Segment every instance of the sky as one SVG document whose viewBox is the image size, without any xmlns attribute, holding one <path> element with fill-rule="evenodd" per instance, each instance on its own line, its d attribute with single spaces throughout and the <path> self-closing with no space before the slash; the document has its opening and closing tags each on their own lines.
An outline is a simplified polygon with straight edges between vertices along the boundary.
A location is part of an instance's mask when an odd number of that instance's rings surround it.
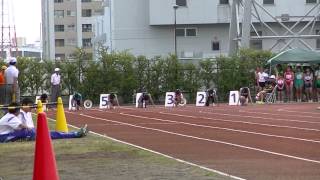
<svg viewBox="0 0 320 180">
<path fill-rule="evenodd" d="M 26 37 L 27 39 L 27 43 L 32 43 L 37 40 L 40 40 L 40 34 L 41 12 L 41 0 L 5 0 L 9 2 L 11 1 L 12 2 L 14 17 L 15 19 L 17 37 Z"/>
</svg>

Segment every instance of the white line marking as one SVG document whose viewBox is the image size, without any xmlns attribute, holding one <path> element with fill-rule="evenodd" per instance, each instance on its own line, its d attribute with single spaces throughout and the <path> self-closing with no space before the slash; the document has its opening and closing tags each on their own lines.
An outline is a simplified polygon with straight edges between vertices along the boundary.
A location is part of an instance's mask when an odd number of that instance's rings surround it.
<svg viewBox="0 0 320 180">
<path fill-rule="evenodd" d="M 198 119 L 205 119 L 215 121 L 231 122 L 235 123 L 239 123 L 255 125 L 264 126 L 272 127 L 283 128 L 296 129 L 308 131 L 313 131 L 320 132 L 320 130 L 318 129 L 303 128 L 290 126 L 275 125 L 269 124 L 256 123 L 252 122 L 244 121 L 239 121 L 223 119 L 213 118 L 205 117 L 193 116 L 185 115 L 170 113 L 163 112 L 159 112 L 159 113 L 164 114 L 177 116 L 193 118 Z"/>
<path fill-rule="evenodd" d="M 299 138 L 287 136 L 282 136 L 278 135 L 268 134 L 251 131 L 238 130 L 238 129 L 225 128 L 214 126 L 203 125 L 191 123 L 184 122 L 178 121 L 169 120 L 160 118 L 155 118 L 151 117 L 141 116 L 124 113 L 119 113 L 122 115 L 134 117 L 139 118 L 147 119 L 151 119 L 157 121 L 170 122 L 173 124 L 182 124 L 192 126 L 207 128 L 214 129 L 224 130 L 228 131 L 244 133 L 249 134 L 261 135 L 262 136 L 273 137 L 287 139 L 303 141 L 315 143 L 320 143 L 320 141 L 308 139 Z M 142 124 L 143 126 L 143 123 L 139 123 L 134 125 L 138 125 Z M 157 123 L 150 123 L 151 125 Z M 169 122 L 168 124 L 170 124 Z M 148 123 L 147 124 L 148 126 Z"/>
<path fill-rule="evenodd" d="M 96 117 L 87 115 L 81 115 L 81 116 L 99 120 L 109 122 L 115 122 L 127 125 L 133 127 L 143 129 L 160 132 L 168 134 L 184 137 L 211 142 L 227 145 L 240 148 L 247 149 L 251 150 L 265 153 L 275 155 L 289 158 L 299 160 L 313 163 L 320 164 L 320 161 L 304 158 L 299 157 L 285 154 L 274 152 L 257 148 L 250 147 L 242 145 L 232 143 L 221 141 L 210 139 L 204 138 L 188 135 L 172 132 L 154 128 L 150 128 L 141 126 L 133 125 L 135 124 L 125 123 L 121 122 L 107 119 L 103 118 Z"/>
<path fill-rule="evenodd" d="M 291 110 L 287 110 L 283 108 L 281 108 L 276 111 L 290 112 L 298 113 L 309 114 L 320 115 L 320 113 L 308 112 L 295 111 Z"/>
<path fill-rule="evenodd" d="M 201 113 L 210 114 L 221 115 L 226 116 L 243 117 L 247 118 L 262 119 L 266 120 L 281 121 L 295 122 L 304 123 L 316 124 L 320 124 L 320 122 L 309 121 L 293 120 L 286 119 L 274 118 L 259 117 L 255 116 L 238 115 L 234 114 L 217 113 L 210 112 L 206 111 L 198 111 Z"/>
<path fill-rule="evenodd" d="M 91 131 L 88 133 L 98 136 L 117 142 L 140 149 L 156 154 L 167 158 L 172 159 L 179 162 L 189 165 L 211 172 L 224 176 L 234 179 L 239 180 L 246 180 L 246 179 L 229 174 L 213 169 L 190 162 L 167 155 L 150 149 L 127 142 L 120 140 L 104 135 Z M 80 128 L 69 124 L 67 125 L 76 129 L 80 129 Z M 50 119 L 52 121 L 57 121 L 50 118 L 47 119 Z M 80 115 L 83 116 L 87 116 L 85 115 Z"/>
<path fill-rule="evenodd" d="M 318 118 L 320 117 L 308 116 L 298 115 L 294 114 L 296 115 L 286 114 L 276 114 L 272 113 L 260 112 L 256 112 L 241 110 L 238 111 L 241 112 L 253 114 L 258 114 L 273 115 L 288 116 L 296 117 L 309 118 Z"/>
</svg>

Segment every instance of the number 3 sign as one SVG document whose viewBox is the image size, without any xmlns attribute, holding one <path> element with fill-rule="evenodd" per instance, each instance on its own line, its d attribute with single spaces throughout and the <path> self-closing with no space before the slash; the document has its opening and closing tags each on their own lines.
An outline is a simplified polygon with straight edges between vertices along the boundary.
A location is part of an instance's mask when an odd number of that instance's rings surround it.
<svg viewBox="0 0 320 180">
<path fill-rule="evenodd" d="M 173 92 L 166 92 L 165 103 L 165 107 L 174 107 L 174 105 L 175 99 L 174 101 L 175 97 L 175 93 Z"/>
<path fill-rule="evenodd" d="M 239 91 L 230 91 L 229 100 L 229 105 L 239 105 Z"/>
</svg>

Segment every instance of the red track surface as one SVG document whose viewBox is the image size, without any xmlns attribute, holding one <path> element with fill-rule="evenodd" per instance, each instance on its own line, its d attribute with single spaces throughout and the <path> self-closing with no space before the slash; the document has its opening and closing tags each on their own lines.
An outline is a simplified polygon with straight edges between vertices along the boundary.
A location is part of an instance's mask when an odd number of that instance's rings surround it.
<svg viewBox="0 0 320 180">
<path fill-rule="evenodd" d="M 315 109 L 319 104 L 297 104 L 293 105 L 269 105 L 238 107 L 223 106 L 202 108 L 190 106 L 179 108 L 164 108 L 160 107 L 143 109 L 124 107 L 113 110 L 89 110 L 78 112 L 66 112 L 68 123 L 77 126 L 88 124 L 90 130 L 123 141 L 137 145 L 180 159 L 246 179 L 305 179 L 320 179 L 320 111 Z"/>
</svg>

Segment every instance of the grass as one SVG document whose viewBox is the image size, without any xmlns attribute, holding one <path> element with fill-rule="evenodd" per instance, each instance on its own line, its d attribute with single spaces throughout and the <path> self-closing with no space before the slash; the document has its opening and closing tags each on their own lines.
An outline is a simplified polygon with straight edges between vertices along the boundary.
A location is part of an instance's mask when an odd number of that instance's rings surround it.
<svg viewBox="0 0 320 180">
<path fill-rule="evenodd" d="M 53 143 L 60 179 L 72 180 L 73 179 L 82 180 L 93 179 L 91 180 L 112 179 L 128 180 L 135 179 L 139 180 L 142 179 L 148 180 L 155 179 L 179 179 L 187 180 L 229 179 L 227 178 L 202 169 L 184 164 L 149 152 L 93 135 L 89 135 L 84 138 L 72 139 L 54 140 Z M 32 179 L 33 169 L 34 148 L 35 142 L 16 142 L 10 143 L 0 144 L 0 177 L 4 179 L 14 180 L 27 179 Z M 54 124 L 49 122 L 51 128 Z"/>
</svg>

